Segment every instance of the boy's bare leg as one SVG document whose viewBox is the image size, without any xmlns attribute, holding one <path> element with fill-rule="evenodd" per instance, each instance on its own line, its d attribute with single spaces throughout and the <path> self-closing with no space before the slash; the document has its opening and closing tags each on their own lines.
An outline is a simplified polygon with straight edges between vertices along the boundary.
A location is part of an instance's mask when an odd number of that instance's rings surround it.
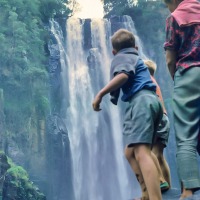
<svg viewBox="0 0 200 200">
<path fill-rule="evenodd" d="M 137 144 L 133 146 L 134 150 L 134 155 L 137 163 L 140 169 L 144 179 L 144 181 L 146 185 L 150 200 L 160 200 L 163 198 L 161 197 L 160 184 L 159 177 L 156 166 L 153 159 L 151 155 L 151 152 L 150 145 L 144 144 Z"/>
<path fill-rule="evenodd" d="M 127 148 L 126 147 L 125 152 L 126 157 L 130 164 L 135 174 L 140 185 L 142 191 L 142 195 L 141 199 L 144 200 L 148 200 L 149 198 L 148 192 L 146 188 L 142 174 L 137 163 L 135 159 L 134 153 L 134 149 L 132 148 Z M 151 155 L 157 168 L 160 179 L 160 183 L 162 183 L 166 182 L 166 181 L 163 176 L 162 171 L 157 158 L 154 154 L 155 153 L 151 152 Z"/>
<path fill-rule="evenodd" d="M 133 170 L 140 185 L 141 190 L 142 194 L 142 198 L 141 196 L 140 200 L 149 200 L 149 196 L 148 193 L 143 177 L 140 169 L 136 161 L 134 154 L 134 148 L 132 147 L 127 148 L 126 146 L 125 151 L 125 155 L 132 169 Z"/>
<path fill-rule="evenodd" d="M 146 185 L 150 200 L 161 200 L 162 198 L 160 188 L 160 184 L 159 177 L 156 166 L 153 159 L 151 155 L 151 150 L 150 145 L 146 144 L 136 144 L 138 145 L 134 145 L 134 151 L 136 160 L 139 166 L 141 171 Z"/>
<path fill-rule="evenodd" d="M 164 157 L 163 151 L 164 149 L 164 145 L 162 143 L 158 142 L 156 142 L 153 147 L 152 151 L 155 155 L 157 158 L 160 165 L 160 169 L 161 168 L 164 179 L 168 182 L 169 186 L 170 188 L 171 186 L 170 170 L 170 169 L 167 162 L 166 161 Z"/>
<path fill-rule="evenodd" d="M 153 152 L 151 152 L 151 155 L 153 159 L 157 169 L 159 176 L 160 183 L 163 183 L 167 181 L 165 180 L 160 166 L 160 165 L 157 158 Z"/>
</svg>

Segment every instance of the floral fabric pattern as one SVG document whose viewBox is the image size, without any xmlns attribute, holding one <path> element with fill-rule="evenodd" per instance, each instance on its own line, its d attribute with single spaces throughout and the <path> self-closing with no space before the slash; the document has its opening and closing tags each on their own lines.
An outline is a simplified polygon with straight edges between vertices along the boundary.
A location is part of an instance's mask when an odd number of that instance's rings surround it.
<svg viewBox="0 0 200 200">
<path fill-rule="evenodd" d="M 169 50 L 176 51 L 178 56 L 176 66 L 176 68 L 182 68 L 182 70 L 184 70 L 188 68 L 196 66 L 200 66 L 200 24 L 195 24 L 188 26 L 180 27 L 172 15 L 170 15 L 166 20 L 166 40 L 164 44 L 164 48 L 165 50 Z"/>
</svg>

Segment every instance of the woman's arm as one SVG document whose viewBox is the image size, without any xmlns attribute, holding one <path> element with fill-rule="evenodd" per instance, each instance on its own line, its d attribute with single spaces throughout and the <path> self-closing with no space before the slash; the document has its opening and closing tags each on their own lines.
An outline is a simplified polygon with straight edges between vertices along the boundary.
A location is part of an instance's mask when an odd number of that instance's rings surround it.
<svg viewBox="0 0 200 200">
<path fill-rule="evenodd" d="M 100 90 L 94 99 L 93 103 L 92 104 L 93 108 L 95 111 L 99 111 L 101 110 L 100 105 L 101 101 L 103 97 L 104 96 L 109 93 L 113 91 L 114 91 L 119 88 L 124 84 L 125 84 L 128 79 L 128 75 L 124 73 L 119 73 L 121 74 L 116 75 L 105 87 Z"/>
</svg>

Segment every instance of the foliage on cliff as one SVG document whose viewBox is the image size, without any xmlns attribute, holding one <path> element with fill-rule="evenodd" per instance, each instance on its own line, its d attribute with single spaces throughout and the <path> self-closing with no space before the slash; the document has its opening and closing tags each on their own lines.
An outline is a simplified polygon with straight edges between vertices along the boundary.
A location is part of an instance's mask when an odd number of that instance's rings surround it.
<svg viewBox="0 0 200 200">
<path fill-rule="evenodd" d="M 45 121 L 46 117 L 50 112 L 49 89 L 49 72 L 48 74 L 49 60 L 48 44 L 49 36 L 48 23 L 51 18 L 67 18 L 72 15 L 76 5 L 74 0 L 0 0 L 0 11 L 1 15 L 0 20 L 0 72 L 0 149 L 4 150 L 16 163 L 26 167 L 27 171 L 33 174 L 37 171 L 36 175 L 42 179 L 40 175 L 46 173 L 39 169 L 44 169 L 46 164 L 45 155 Z M 9 185 L 9 179 L 14 177 L 23 172 L 21 168 L 10 168 L 7 178 Z M 25 175 L 17 184 L 25 184 Z M 38 199 L 33 197 L 31 198 L 32 193 L 29 197 L 24 197 L 26 200 L 31 199 Z M 15 187 L 12 187 L 13 191 L 15 191 Z M 17 198 L 21 200 L 24 198 Z"/>
<path fill-rule="evenodd" d="M 10 158 L 7 157 L 4 152 L 0 151 L 0 174 L 1 178 L 0 183 L 0 199 L 9 200 L 13 199 L 18 200 L 44 200 L 46 199 L 43 193 L 42 194 L 39 190 L 29 179 L 27 172 L 20 166 L 15 165 Z"/>
<path fill-rule="evenodd" d="M 5 119 L 5 125 L 9 132 L 16 132 L 24 126 L 28 126 L 27 124 L 33 116 L 38 116 L 39 118 L 43 118 L 49 108 L 48 95 L 48 75 L 47 71 L 48 59 L 48 52 L 46 48 L 48 37 L 48 33 L 45 29 L 45 24 L 50 18 L 57 17 L 67 17 L 73 14 L 73 6 L 75 5 L 73 0 L 8 0 L 0 0 L 0 10 L 1 14 L 0 23 L 1 24 L 0 31 L 0 47 L 1 51 L 0 56 L 0 86 L 3 96 Z"/>
</svg>

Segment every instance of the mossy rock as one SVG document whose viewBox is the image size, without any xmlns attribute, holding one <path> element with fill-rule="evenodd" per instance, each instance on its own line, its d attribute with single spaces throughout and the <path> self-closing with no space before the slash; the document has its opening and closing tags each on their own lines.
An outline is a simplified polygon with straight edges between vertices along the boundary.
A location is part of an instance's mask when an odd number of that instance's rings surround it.
<svg viewBox="0 0 200 200">
<path fill-rule="evenodd" d="M 12 199 L 19 200 L 46 200 L 46 199 L 45 195 L 41 192 L 39 190 L 30 180 L 28 176 L 28 173 L 20 166 L 16 166 L 11 160 L 7 158 L 3 152 L 0 152 L 1 164 L 1 166 L 7 166 L 7 168 L 4 175 L 4 180 L 2 184 L 2 197 L 0 197 L 0 200 L 14 200 Z"/>
</svg>

